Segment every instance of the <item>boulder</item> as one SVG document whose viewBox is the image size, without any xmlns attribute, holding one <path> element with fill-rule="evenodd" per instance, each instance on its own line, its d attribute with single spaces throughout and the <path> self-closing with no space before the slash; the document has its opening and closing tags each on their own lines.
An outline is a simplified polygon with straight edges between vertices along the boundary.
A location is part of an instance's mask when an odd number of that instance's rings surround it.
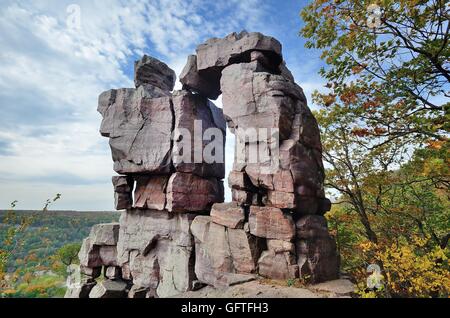
<svg viewBox="0 0 450 318">
<path fill-rule="evenodd" d="M 174 87 L 176 78 L 175 72 L 171 69 L 164 63 L 148 55 L 144 55 L 140 60 L 135 61 L 134 68 L 134 82 L 136 87 L 143 85 L 149 85 L 157 87 L 165 91 L 172 91 Z"/>
<path fill-rule="evenodd" d="M 126 297 L 128 291 L 127 289 L 127 285 L 125 282 L 117 280 L 107 280 L 100 282 L 93 287 L 89 294 L 89 298 L 122 298 Z"/>
<path fill-rule="evenodd" d="M 175 91 L 173 95 L 173 106 L 175 118 L 173 152 L 173 164 L 176 171 L 195 174 L 202 177 L 215 177 L 221 179 L 225 177 L 224 152 L 226 131 L 225 122 L 218 120 L 219 117 L 223 118 L 222 111 L 206 98 L 202 96 L 185 90 Z"/>
<path fill-rule="evenodd" d="M 266 128 L 270 133 L 270 129 L 278 129 L 280 140 L 285 140 L 291 135 L 292 129 L 292 125 L 295 115 L 295 105 L 301 89 L 296 87 L 282 76 L 262 71 L 257 72 L 257 62 L 248 63 L 234 64 L 227 67 L 222 71 L 221 84 L 224 115 L 232 121 L 234 129 L 239 128 L 245 129 L 250 128 Z M 237 91 L 241 92 L 238 94 L 234 93 Z"/>
<path fill-rule="evenodd" d="M 64 298 L 89 298 L 89 295 L 94 286 L 97 284 L 95 281 L 86 281 L 88 282 L 83 282 L 79 284 L 72 286 L 68 286 L 65 293 Z"/>
<path fill-rule="evenodd" d="M 279 253 L 288 252 L 294 254 L 295 254 L 295 247 L 294 243 L 286 241 L 273 239 L 268 239 L 267 242 L 267 249 L 276 252 L 274 253 Z"/>
<path fill-rule="evenodd" d="M 259 256 L 262 250 L 263 246 L 263 240 L 260 239 L 249 234 L 244 230 L 240 229 L 235 229 L 227 228 L 228 237 L 228 241 L 230 249 L 231 256 L 233 260 L 233 266 L 236 273 L 254 273 L 256 269 L 255 263 Z"/>
<path fill-rule="evenodd" d="M 131 193 L 123 193 L 115 192 L 114 195 L 114 199 L 115 203 L 114 204 L 116 210 L 123 210 L 131 208 L 133 204 L 132 196 Z"/>
<path fill-rule="evenodd" d="M 171 136 L 174 119 L 172 113 L 170 97 L 166 93 L 149 91 L 147 87 L 140 86 L 136 89 L 121 89 L 105 92 L 100 95 L 98 110 L 103 117 L 100 130 L 101 134 L 109 139 L 115 171 L 120 174 L 143 173 L 166 173 L 170 172 L 171 154 Z"/>
<path fill-rule="evenodd" d="M 340 262 L 334 238 L 328 233 L 327 222 L 323 216 L 317 215 L 306 215 L 297 220 L 296 225 L 297 238 L 296 245 L 297 260 L 300 270 L 300 276 L 306 276 L 311 283 L 317 283 L 329 280 L 337 279 L 339 276 L 339 268 Z"/>
<path fill-rule="evenodd" d="M 109 278 L 109 279 L 113 280 L 121 278 L 121 268 L 117 266 L 107 266 L 105 270 L 105 277 Z"/>
<path fill-rule="evenodd" d="M 295 226 L 291 215 L 283 212 L 282 210 L 272 207 L 266 207 L 250 206 L 249 223 L 250 233 L 256 236 L 271 239 L 277 239 L 287 241 L 291 241 L 295 235 Z"/>
<path fill-rule="evenodd" d="M 230 188 L 241 190 L 250 190 L 255 189 L 251 181 L 245 172 L 231 170 L 228 176 L 228 184 Z"/>
<path fill-rule="evenodd" d="M 117 266 L 117 250 L 116 246 L 99 246 L 99 255 L 101 262 L 102 266 Z"/>
<path fill-rule="evenodd" d="M 183 88 L 197 92 L 201 95 L 214 100 L 221 94 L 220 88 L 217 82 L 211 81 L 206 77 L 202 76 L 197 69 L 197 55 L 189 55 L 186 64 L 183 69 L 179 77 L 180 81 L 183 85 Z"/>
<path fill-rule="evenodd" d="M 283 252 L 277 253 L 273 250 L 267 250 L 262 253 L 258 261 L 258 272 L 261 276 L 279 280 L 292 279 L 298 278 L 299 272 L 299 267 L 296 263 L 294 255 L 288 252 Z"/>
<path fill-rule="evenodd" d="M 138 208 L 160 210 L 164 210 L 166 203 L 166 190 L 169 177 L 164 175 L 151 176 L 145 175 L 147 176 L 139 176 L 135 177 L 136 181 L 136 188 L 134 194 L 134 207 Z"/>
<path fill-rule="evenodd" d="M 254 193 L 243 190 L 231 189 L 232 197 L 232 201 L 237 203 L 240 205 L 248 205 L 252 204 L 253 198 L 254 196 L 258 196 Z"/>
<path fill-rule="evenodd" d="M 89 236 L 91 240 L 91 244 L 100 246 L 107 245 L 115 246 L 117 243 L 119 234 L 119 230 L 120 224 L 118 223 L 104 223 L 98 224 L 92 226 Z"/>
<path fill-rule="evenodd" d="M 197 46 L 197 68 L 199 71 L 211 69 L 217 70 L 233 63 L 239 63 L 243 61 L 250 61 L 250 52 L 256 50 L 264 52 L 271 59 L 270 63 L 277 66 L 282 62 L 281 53 L 281 45 L 275 38 L 256 32 L 251 32 L 249 33 L 244 31 L 240 33 L 234 32 L 221 39 L 215 38 L 209 39 L 204 43 Z"/>
<path fill-rule="evenodd" d="M 231 278 L 235 276 L 229 274 L 251 274 L 255 272 L 256 268 L 256 261 L 259 256 L 262 244 L 260 240 L 248 234 L 242 229 L 230 229 L 212 222 L 211 216 L 197 216 L 192 223 L 191 228 L 192 233 L 195 239 L 195 273 L 198 280 L 204 283 L 215 286 L 221 286 L 229 284 Z"/>
<path fill-rule="evenodd" d="M 132 195 L 132 191 L 134 186 L 134 182 L 133 178 L 124 176 L 112 176 L 112 182 L 114 187 L 115 205 L 116 210 L 128 209 L 132 207 L 133 202 Z"/>
<path fill-rule="evenodd" d="M 238 228 L 242 229 L 245 221 L 245 213 L 243 208 L 237 204 L 233 202 L 229 203 L 217 203 L 212 206 L 210 215 L 213 222 L 224 226 L 232 229 L 236 229 Z"/>
<path fill-rule="evenodd" d="M 306 240 L 299 240 L 296 242 L 297 260 L 301 277 L 307 277 L 310 283 L 319 283 L 324 281 L 337 279 L 339 276 L 339 272 L 340 260 L 338 254 L 337 255 L 336 243 L 333 237 L 329 236 L 327 237 L 310 239 Z"/>
<path fill-rule="evenodd" d="M 112 178 L 112 182 L 114 189 L 115 192 L 122 193 L 131 193 L 133 189 L 134 185 L 134 181 L 132 177 L 126 176 L 113 176 Z"/>
<path fill-rule="evenodd" d="M 217 285 L 217 280 L 221 273 L 234 273 L 233 261 L 230 254 L 227 237 L 226 228 L 223 226 L 213 223 L 209 216 L 197 216 L 192 223 L 191 228 L 192 233 L 195 239 L 195 273 L 198 280 L 209 285 Z"/>
<path fill-rule="evenodd" d="M 101 267 L 103 265 L 99 254 L 99 246 L 97 245 L 93 245 L 91 240 L 89 236 L 83 240 L 78 256 L 80 262 L 80 266 L 91 268 Z"/>
<path fill-rule="evenodd" d="M 158 297 L 165 297 L 188 291 L 194 278 L 193 249 L 194 245 L 190 227 L 194 215 L 187 213 L 175 214 L 164 211 L 135 209 L 123 212 L 120 219 L 120 238 L 117 246 L 118 252 L 118 262 L 122 269 L 122 277 L 132 280 L 133 285 L 154 290 Z"/>
<path fill-rule="evenodd" d="M 295 194 L 293 193 L 277 191 L 268 191 L 267 194 L 267 199 L 265 203 L 265 205 L 282 209 L 295 209 L 296 205 Z"/>
<path fill-rule="evenodd" d="M 167 201 L 166 210 L 173 212 L 193 212 L 208 211 L 214 203 L 219 203 L 224 201 L 224 195 L 223 182 L 215 178 L 202 178 L 189 173 L 175 172 L 177 173 L 172 174 L 168 182 L 167 193 Z"/>
</svg>

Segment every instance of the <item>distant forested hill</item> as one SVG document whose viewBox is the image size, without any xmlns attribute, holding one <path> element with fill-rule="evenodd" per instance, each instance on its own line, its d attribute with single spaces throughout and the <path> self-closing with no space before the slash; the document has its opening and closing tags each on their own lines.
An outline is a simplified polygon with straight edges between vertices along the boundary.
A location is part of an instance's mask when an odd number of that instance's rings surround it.
<svg viewBox="0 0 450 318">
<path fill-rule="evenodd" d="M 81 243 L 82 239 L 88 236 L 91 226 L 98 223 L 117 222 L 121 213 L 115 212 L 91 212 L 69 211 L 26 211 L 14 210 L 15 218 L 13 222 L 18 226 L 24 217 L 35 216 L 31 225 L 24 234 L 21 234 L 23 239 L 23 244 L 17 247 L 7 265 L 7 271 L 11 272 L 24 265 L 27 267 L 32 267 L 40 265 L 49 266 L 51 261 L 49 257 L 54 254 L 56 250 L 66 244 L 78 242 Z M 7 231 L 7 226 L 4 221 L 8 212 L 5 210 L 0 210 L 0 249 L 3 248 L 2 243 Z"/>
</svg>

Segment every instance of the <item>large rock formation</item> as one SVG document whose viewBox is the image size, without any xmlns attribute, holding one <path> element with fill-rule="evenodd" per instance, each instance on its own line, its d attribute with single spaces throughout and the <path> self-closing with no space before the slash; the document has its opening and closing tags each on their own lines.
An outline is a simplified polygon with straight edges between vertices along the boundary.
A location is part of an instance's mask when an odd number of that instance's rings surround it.
<svg viewBox="0 0 450 318">
<path fill-rule="evenodd" d="M 330 201 L 325 198 L 323 186 L 324 177 L 319 130 L 302 90 L 295 82 L 282 57 L 281 44 L 274 38 L 258 33 L 231 33 L 224 38 L 213 38 L 198 46 L 195 55 L 190 55 L 180 77 L 184 89 L 172 92 L 176 75 L 166 64 L 146 55 L 135 63 L 135 88 L 112 89 L 100 95 L 98 109 L 103 118 L 99 132 L 109 140 L 115 170 L 119 175 L 112 178 L 116 209 L 123 210 L 119 223 L 95 225 L 89 237 L 84 240 L 79 256 L 83 277 L 78 285 L 68 290 L 67 297 L 168 297 L 191 290 L 202 284 L 223 287 L 248 281 L 260 276 L 276 279 L 306 278 L 315 283 L 338 278 L 339 264 L 334 238 L 330 236 L 323 214 L 330 209 Z M 226 124 L 236 136 L 235 162 L 227 180 L 232 191 L 232 202 L 223 204 L 224 150 Z M 217 99 L 221 93 L 223 98 L 223 112 L 208 99 Z M 107 280 L 96 282 L 102 271 Z"/>
</svg>

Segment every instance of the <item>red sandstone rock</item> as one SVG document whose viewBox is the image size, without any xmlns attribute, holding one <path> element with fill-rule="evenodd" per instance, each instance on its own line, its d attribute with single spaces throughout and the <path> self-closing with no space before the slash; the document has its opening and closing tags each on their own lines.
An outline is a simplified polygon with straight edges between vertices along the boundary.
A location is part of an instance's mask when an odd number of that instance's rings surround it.
<svg viewBox="0 0 450 318">
<path fill-rule="evenodd" d="M 261 276 L 267 277 L 273 279 L 278 279 L 280 280 L 297 278 L 299 274 L 299 268 L 295 261 L 295 257 L 289 252 L 277 253 L 271 250 L 263 252 L 258 262 L 258 271 Z"/>
<path fill-rule="evenodd" d="M 242 229 L 245 221 L 245 216 L 244 209 L 236 203 L 232 202 L 233 203 L 217 203 L 212 206 L 210 215 L 213 222 L 224 226 L 228 228 L 235 229 L 237 228 Z"/>
<path fill-rule="evenodd" d="M 191 230 L 195 238 L 195 242 L 196 246 L 195 251 L 196 256 L 195 263 L 195 272 L 198 280 L 204 283 L 215 286 L 223 286 L 225 277 L 231 278 L 230 274 L 249 274 L 254 273 L 256 267 L 255 265 L 260 253 L 262 247 L 261 240 L 248 234 L 244 229 L 230 229 L 212 222 L 211 217 L 207 216 L 197 216 L 192 223 Z"/>
<path fill-rule="evenodd" d="M 132 193 L 134 181 L 131 177 L 121 176 L 113 176 L 112 181 L 114 188 L 115 202 L 115 206 L 116 210 L 128 209 L 132 207 Z"/>
<path fill-rule="evenodd" d="M 244 172 L 237 171 L 231 170 L 228 176 L 228 184 L 230 188 L 241 190 L 249 190 L 254 189 L 254 187 L 249 178 Z"/>
<path fill-rule="evenodd" d="M 207 211 L 215 203 L 223 202 L 224 192 L 223 187 L 223 183 L 215 178 L 202 178 L 191 174 L 178 172 L 171 175 L 169 180 L 167 190 L 167 210 L 173 212 L 184 212 L 189 211 L 193 212 L 198 211 Z"/>
<path fill-rule="evenodd" d="M 232 201 L 235 202 L 236 202 L 241 205 L 248 205 L 252 204 L 253 198 L 256 194 L 243 190 L 231 189 L 232 195 Z"/>
<path fill-rule="evenodd" d="M 273 177 L 273 187 L 275 191 L 284 192 L 289 192 L 293 193 L 294 191 L 294 184 L 291 172 L 288 170 L 280 170 L 280 171 L 274 174 Z"/>
<path fill-rule="evenodd" d="M 280 208 L 291 209 L 295 209 L 296 206 L 295 195 L 294 193 L 283 192 L 277 191 L 268 191 L 267 196 L 267 201 L 264 205 Z"/>
<path fill-rule="evenodd" d="M 210 68 L 224 67 L 233 62 L 233 59 L 238 60 L 240 56 L 245 59 L 244 54 L 256 50 L 270 52 L 271 61 L 270 62 L 276 65 L 280 64 L 281 60 L 281 44 L 275 39 L 257 32 L 251 32 L 249 33 L 244 31 L 240 33 L 231 33 L 222 39 L 214 38 L 210 39 L 204 43 L 197 46 L 197 69 L 200 71 Z"/>
<path fill-rule="evenodd" d="M 300 270 L 300 275 L 309 277 L 310 282 L 315 283 L 339 278 L 339 258 L 336 247 L 336 243 L 333 237 L 329 235 L 326 220 L 323 216 L 315 215 L 307 215 L 297 220 L 296 225 L 297 237 L 296 246 L 297 260 Z"/>
<path fill-rule="evenodd" d="M 135 86 L 137 87 L 141 85 L 149 85 L 157 87 L 165 91 L 172 91 L 174 87 L 176 78 L 175 72 L 171 69 L 164 63 L 150 56 L 145 55 L 139 60 L 135 61 L 134 68 L 134 78 Z"/>
<path fill-rule="evenodd" d="M 194 94 L 185 90 L 180 91 L 174 91 L 172 99 L 175 119 L 174 130 L 174 140 L 172 154 L 172 160 L 176 171 L 195 174 L 202 177 L 215 177 L 221 179 L 225 177 L 224 150 L 226 130 L 226 124 L 223 118 L 222 110 L 218 108 L 206 98 L 198 94 Z M 214 142 L 205 137 L 207 132 L 213 134 Z M 211 154 L 211 158 L 206 157 Z"/>
<path fill-rule="evenodd" d="M 337 279 L 339 276 L 339 266 L 340 260 L 336 250 L 336 244 L 334 238 L 328 235 L 328 237 L 308 239 L 309 240 L 299 240 L 296 242 L 297 260 L 299 266 L 300 276 L 303 277 L 307 276 L 310 283 L 319 283 L 324 281 Z"/>
<path fill-rule="evenodd" d="M 98 110 L 103 117 L 100 131 L 103 136 L 110 138 L 110 144 L 115 171 L 120 174 L 135 173 L 167 173 L 170 169 L 171 142 L 170 138 L 174 119 L 172 114 L 170 97 L 167 97 L 168 92 L 158 91 L 151 91 L 149 87 L 140 86 L 136 89 L 118 89 L 105 92 L 100 95 Z"/>
<path fill-rule="evenodd" d="M 288 241 L 292 240 L 295 235 L 295 227 L 291 215 L 284 213 L 280 209 L 272 207 L 264 207 L 250 206 L 249 223 L 250 233 L 256 236 L 272 239 L 278 239 Z"/>
<path fill-rule="evenodd" d="M 212 81 L 208 80 L 208 77 L 203 76 L 198 72 L 197 67 L 197 55 L 189 55 L 186 64 L 183 69 L 179 77 L 182 84 L 184 88 L 192 90 L 204 96 L 214 100 L 221 94 L 220 88 L 217 82 Z"/>
<path fill-rule="evenodd" d="M 134 194 L 134 207 L 139 208 L 160 210 L 164 210 L 166 202 L 166 189 L 169 177 L 170 176 L 140 176 L 136 178 L 136 188 Z"/>
</svg>

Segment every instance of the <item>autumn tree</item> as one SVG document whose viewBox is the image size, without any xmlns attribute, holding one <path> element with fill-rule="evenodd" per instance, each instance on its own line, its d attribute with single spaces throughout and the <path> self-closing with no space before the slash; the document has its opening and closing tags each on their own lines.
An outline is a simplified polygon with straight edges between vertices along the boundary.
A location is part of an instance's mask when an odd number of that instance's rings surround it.
<svg viewBox="0 0 450 318">
<path fill-rule="evenodd" d="M 76 263 L 78 259 L 78 253 L 81 247 L 81 243 L 71 243 L 63 246 L 59 249 L 57 250 L 56 255 L 59 261 L 60 260 L 65 266 L 69 266 L 72 264 Z"/>
<path fill-rule="evenodd" d="M 315 0 L 303 9 L 301 15 L 305 23 L 300 33 L 308 39 L 306 47 L 321 50 L 323 60 L 327 63 L 327 67 L 320 70 L 320 74 L 329 82 L 328 87 L 330 91 L 323 96 L 327 106 L 337 100 L 347 105 L 361 120 L 367 133 L 381 135 L 387 137 L 381 143 L 406 136 L 413 136 L 416 143 L 429 139 L 445 140 L 448 134 L 450 120 L 450 44 L 450 4 L 443 0 L 424 1 L 420 0 Z M 355 104 L 351 103 L 356 99 L 362 102 Z"/>
<path fill-rule="evenodd" d="M 7 271 L 7 266 L 12 255 L 18 251 L 22 247 L 25 242 L 25 238 L 27 231 L 33 223 L 39 217 L 40 211 L 27 216 L 18 216 L 14 209 L 19 201 L 15 200 L 11 204 L 10 208 L 2 221 L 6 233 L 0 245 L 0 289 L 8 287 L 8 283 L 5 278 Z M 46 212 L 51 204 L 55 202 L 61 198 L 61 194 L 56 194 L 53 199 L 47 199 L 42 209 L 42 212 Z"/>
<path fill-rule="evenodd" d="M 450 161 L 448 144 L 450 83 L 449 70 L 449 6 L 443 1 L 364 1 L 316 0 L 304 8 L 301 14 L 305 24 L 300 33 L 308 39 L 307 47 L 321 50 L 326 65 L 319 72 L 328 82 L 326 92 L 314 92 L 313 99 L 319 110 L 315 113 L 319 123 L 324 150 L 323 155 L 327 170 L 326 186 L 335 203 L 328 217 L 336 235 L 341 253 L 348 253 L 352 270 L 365 272 L 365 266 L 374 261 L 381 265 L 388 283 L 387 295 L 410 296 L 425 295 L 427 287 L 438 295 L 445 295 L 449 291 L 434 287 L 444 283 L 448 272 L 449 210 Z M 419 270 L 415 263 L 421 264 L 422 274 L 416 274 L 398 284 L 399 278 L 409 269 Z M 429 278 L 426 283 L 420 282 L 421 275 Z M 403 264 L 398 262 L 399 255 L 405 255 Z"/>
</svg>

